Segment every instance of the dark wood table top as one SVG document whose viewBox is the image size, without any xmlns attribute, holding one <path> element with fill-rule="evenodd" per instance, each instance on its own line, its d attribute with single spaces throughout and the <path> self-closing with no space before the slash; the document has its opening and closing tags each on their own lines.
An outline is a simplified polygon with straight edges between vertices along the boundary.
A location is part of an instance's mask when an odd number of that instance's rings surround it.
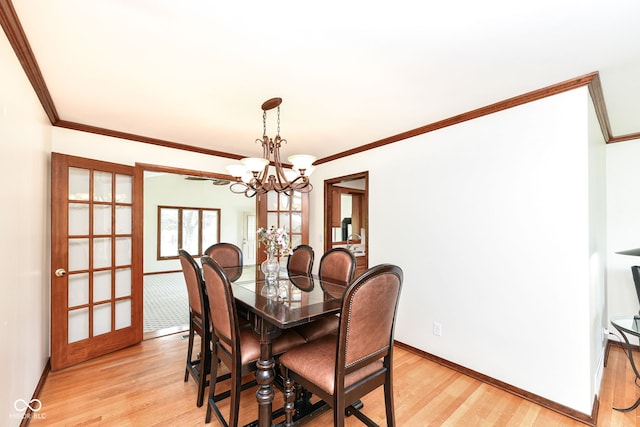
<svg viewBox="0 0 640 427">
<path fill-rule="evenodd" d="M 293 275 L 289 276 L 286 271 L 280 271 L 279 278 L 272 284 L 268 284 L 258 267 L 255 276 L 248 279 L 245 275 L 232 284 L 232 288 L 236 302 L 280 329 L 286 329 L 310 322 L 320 318 L 340 313 L 342 298 L 345 287 L 337 284 L 321 280 L 316 276 Z"/>
</svg>

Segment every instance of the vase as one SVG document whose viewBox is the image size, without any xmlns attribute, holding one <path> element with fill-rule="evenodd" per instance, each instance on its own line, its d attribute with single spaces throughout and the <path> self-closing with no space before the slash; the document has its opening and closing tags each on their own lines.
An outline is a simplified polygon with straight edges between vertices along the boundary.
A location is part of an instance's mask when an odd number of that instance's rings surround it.
<svg viewBox="0 0 640 427">
<path fill-rule="evenodd" d="M 270 252 L 266 252 L 267 254 L 267 258 L 261 265 L 261 269 L 268 283 L 269 282 L 274 282 L 277 280 L 279 268 L 280 268 L 279 262 L 277 258 L 274 253 Z"/>
<path fill-rule="evenodd" d="M 277 295 L 278 289 L 275 284 L 277 282 L 267 280 L 264 284 L 261 290 L 260 294 L 270 300 L 276 299 Z"/>
</svg>

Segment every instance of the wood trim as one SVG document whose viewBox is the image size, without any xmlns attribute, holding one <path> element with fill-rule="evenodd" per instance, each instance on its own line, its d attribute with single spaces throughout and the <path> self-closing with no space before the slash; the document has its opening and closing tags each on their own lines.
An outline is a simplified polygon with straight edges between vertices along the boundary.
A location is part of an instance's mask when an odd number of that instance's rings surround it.
<svg viewBox="0 0 640 427">
<path fill-rule="evenodd" d="M 492 104 L 455 116 L 423 126 L 352 149 L 348 150 L 317 160 L 313 165 L 317 165 L 386 145 L 457 124 L 484 116 L 561 93 L 590 84 L 594 79 L 598 77 L 598 72 L 593 72 L 582 76 L 536 90 Z"/>
<path fill-rule="evenodd" d="M 600 127 L 606 143 L 609 143 L 612 137 L 610 124 L 606 107 L 599 74 L 596 74 L 588 86 L 589 91 Z"/>
<path fill-rule="evenodd" d="M 470 120 L 587 85 L 595 106 L 597 116 L 606 143 L 622 142 L 640 138 L 640 132 L 619 136 L 612 135 L 598 71 L 591 73 L 507 99 L 502 101 L 382 139 L 317 160 L 314 165 L 318 165 L 413 137 Z M 52 125 L 58 127 L 136 141 L 176 149 L 238 160 L 245 156 L 149 137 L 64 120 L 60 119 L 34 55 L 12 4 L 10 0 L 0 0 L 0 24 L 3 28 Z"/>
<path fill-rule="evenodd" d="M 369 205 L 369 171 L 363 171 L 343 176 L 331 178 L 324 181 L 324 212 L 325 218 L 323 227 L 324 231 L 324 250 L 327 251 L 333 247 L 332 233 L 334 209 L 336 201 L 334 199 L 334 184 L 357 179 L 365 179 L 365 190 L 356 190 L 344 187 L 348 192 L 359 192 L 363 195 L 361 215 L 363 218 L 361 227 L 365 228 L 365 235 L 363 236 L 365 243 L 366 265 L 368 268 L 368 259 L 369 249 L 368 245 L 369 239 L 369 223 L 368 219 Z M 336 187 L 341 191 L 343 187 Z"/>
<path fill-rule="evenodd" d="M 614 136 L 610 138 L 607 142 L 608 143 L 615 143 L 627 141 L 632 140 L 640 139 L 640 132 L 636 133 L 635 133 L 618 136 Z"/>
<path fill-rule="evenodd" d="M 10 0 L 0 0 L 0 23 L 25 73 L 42 105 L 43 108 L 52 125 L 60 119 L 51 96 L 34 55 L 32 51 L 15 10 Z"/>
<path fill-rule="evenodd" d="M 592 411 L 592 415 L 588 415 L 540 396 L 519 388 L 452 362 L 395 340 L 393 344 L 405 350 L 420 356 L 465 375 L 485 383 L 529 401 L 592 427 L 596 426 L 599 404 L 599 400 L 595 396 Z"/>
<path fill-rule="evenodd" d="M 196 259 L 204 255 L 204 252 L 208 246 L 203 246 L 202 232 L 203 224 L 203 212 L 217 212 L 217 241 L 209 244 L 209 246 L 214 243 L 220 243 L 221 223 L 221 208 L 190 206 L 166 205 L 156 205 L 156 212 L 157 223 L 156 236 L 156 242 L 162 242 L 161 216 L 163 209 L 170 210 L 178 210 L 178 227 L 178 245 L 176 249 L 176 255 L 166 256 L 161 256 L 161 246 L 157 243 L 156 254 L 156 261 L 175 260 L 179 259 L 178 251 L 182 246 L 184 236 L 183 233 L 183 225 L 184 211 L 198 211 L 198 252 L 190 254 Z"/>
<path fill-rule="evenodd" d="M 179 143 L 120 131 L 114 130 L 63 120 L 58 120 L 51 124 L 54 126 L 84 132 L 92 133 L 107 136 L 124 139 L 176 149 L 210 155 L 238 160 L 245 157 L 235 154 Z"/>
<path fill-rule="evenodd" d="M 50 359 L 47 359 L 47 362 L 44 367 L 41 376 L 37 385 L 35 389 L 31 400 L 40 398 L 42 391 L 49 374 L 51 371 Z M 30 406 L 28 406 L 25 412 L 19 425 L 21 427 L 27 427 L 34 416 L 32 410 Z"/>
<path fill-rule="evenodd" d="M 234 178 L 226 174 L 181 168 L 166 166 L 136 162 L 135 167 L 145 171 L 158 172 L 162 172 L 181 175 L 195 176 L 197 177 L 210 178 L 227 179 L 233 182 Z"/>
<path fill-rule="evenodd" d="M 464 122 L 558 94 L 584 86 L 588 86 L 602 133 L 606 143 L 621 142 L 640 138 L 640 132 L 614 137 L 612 133 L 600 80 L 599 73 L 596 71 L 501 101 L 429 124 L 366 144 L 358 147 L 316 160 L 315 166 L 410 138 Z M 215 150 L 133 134 L 61 120 L 57 120 L 53 125 L 74 130 L 88 132 L 188 151 L 239 160 L 245 156 Z"/>
</svg>

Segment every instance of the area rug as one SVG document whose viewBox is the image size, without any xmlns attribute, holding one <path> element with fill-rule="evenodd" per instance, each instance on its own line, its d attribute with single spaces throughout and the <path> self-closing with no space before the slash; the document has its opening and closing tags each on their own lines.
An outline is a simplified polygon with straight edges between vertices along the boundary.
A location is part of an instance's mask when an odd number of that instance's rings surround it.
<svg viewBox="0 0 640 427">
<path fill-rule="evenodd" d="M 182 272 L 176 273 L 169 273 L 146 275 L 144 277 L 144 306 L 143 310 L 144 330 L 145 333 L 189 324 L 189 307 L 186 286 Z"/>
</svg>

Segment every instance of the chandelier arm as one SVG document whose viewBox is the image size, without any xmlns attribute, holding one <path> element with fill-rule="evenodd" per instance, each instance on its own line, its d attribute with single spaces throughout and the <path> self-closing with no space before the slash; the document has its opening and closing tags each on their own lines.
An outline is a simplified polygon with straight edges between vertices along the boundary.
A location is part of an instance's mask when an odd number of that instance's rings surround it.
<svg viewBox="0 0 640 427">
<path fill-rule="evenodd" d="M 281 144 L 282 140 L 277 136 L 275 140 L 274 151 L 274 160 L 276 172 L 276 176 L 279 186 L 280 191 L 284 191 L 286 189 L 290 187 L 290 183 L 285 174 L 283 168 L 282 163 L 280 157 L 280 152 Z"/>
<path fill-rule="evenodd" d="M 307 176 L 303 175 L 299 176 L 290 183 L 290 187 L 296 191 L 300 191 L 305 188 L 311 186 L 311 185 Z"/>
<path fill-rule="evenodd" d="M 264 194 L 270 191 L 292 195 L 294 191 L 305 193 L 311 191 L 313 187 L 309 182 L 309 178 L 305 174 L 305 168 L 298 171 L 299 175 L 291 180 L 287 177 L 280 156 L 280 149 L 282 144 L 287 144 L 286 140 L 280 137 L 280 110 L 281 98 L 272 98 L 262 103 L 263 117 L 263 134 L 262 139 L 256 139 L 255 143 L 261 143 L 263 150 L 263 159 L 246 158 L 241 161 L 250 167 L 245 168 L 251 171 L 251 177 L 246 183 L 241 176 L 233 176 L 237 179 L 230 187 L 232 193 L 243 194 L 247 197 L 252 197 L 258 194 Z M 271 140 L 267 134 L 267 111 L 276 108 L 277 120 L 276 136 Z M 292 161 L 300 166 L 304 163 L 312 164 L 316 157 L 305 155 L 296 155 L 298 162 Z M 266 160 L 264 169 L 256 171 L 255 167 L 259 164 L 263 164 Z M 269 170 L 272 164 L 275 170 L 271 175 Z M 244 173 L 234 168 L 238 175 Z M 309 157 L 314 158 L 309 163 Z"/>
<path fill-rule="evenodd" d="M 263 170 L 256 175 L 254 177 L 251 181 L 251 187 L 254 192 L 258 194 L 262 194 L 268 192 L 268 186 L 265 185 L 268 177 L 270 163 L 270 159 L 269 138 L 264 134 L 262 140 L 258 139 L 257 138 L 256 142 L 261 141 L 262 146 L 263 150 L 263 158 L 267 159 L 268 162 L 265 166 Z M 266 117 L 266 110 L 264 113 Z M 265 130 L 266 133 L 266 127 Z"/>
<path fill-rule="evenodd" d="M 265 188 L 265 178 L 268 177 L 269 169 L 270 165 L 268 162 L 267 164 L 257 179 L 257 186 L 261 188 Z"/>
<path fill-rule="evenodd" d="M 249 188 L 245 183 L 241 182 L 233 182 L 229 187 L 232 192 L 236 194 L 245 194 L 246 196 L 246 193 Z"/>
</svg>

